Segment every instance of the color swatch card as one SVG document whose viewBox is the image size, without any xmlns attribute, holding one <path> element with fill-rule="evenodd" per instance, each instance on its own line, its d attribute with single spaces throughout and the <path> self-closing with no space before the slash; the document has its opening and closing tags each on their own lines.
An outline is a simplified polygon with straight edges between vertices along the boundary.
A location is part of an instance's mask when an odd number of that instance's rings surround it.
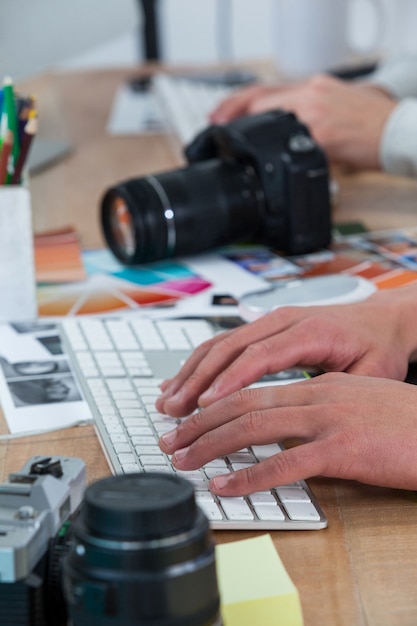
<svg viewBox="0 0 417 626">
<path fill-rule="evenodd" d="M 212 293 L 232 293 L 237 297 L 249 290 L 260 289 L 267 286 L 264 280 L 250 274 L 234 263 L 217 254 L 212 254 L 162 261 L 155 263 L 132 267 L 123 266 L 108 249 L 82 252 L 82 261 L 86 277 L 84 281 L 53 284 L 39 284 L 37 289 L 39 316 L 56 317 L 57 316 L 135 312 L 143 311 L 148 313 L 152 310 L 159 312 L 160 317 L 165 309 L 168 316 L 173 314 L 172 308 L 179 312 L 190 311 L 195 314 L 209 312 Z"/>
<path fill-rule="evenodd" d="M 162 263 L 132 268 L 128 268 L 120 264 L 108 250 L 86 251 L 82 256 L 86 279 L 82 281 L 65 284 L 43 285 L 38 286 L 38 296 L 39 316 L 50 316 L 100 314 L 129 311 L 145 307 L 161 307 L 174 305 L 178 300 L 200 292 L 210 287 L 210 283 L 181 264 L 173 262 Z"/>
<path fill-rule="evenodd" d="M 226 258 L 253 274 L 273 283 L 308 277 L 330 274 L 345 273 L 364 278 L 372 282 L 379 289 L 395 288 L 417 281 L 417 228 L 401 231 L 386 231 L 343 237 L 333 243 L 332 248 L 301 256 L 283 257 L 264 247 L 252 246 L 233 247 L 223 251 Z"/>
<path fill-rule="evenodd" d="M 63 283 L 81 281 L 86 279 L 86 272 L 83 263 L 80 242 L 77 234 L 74 229 L 69 227 L 58 230 L 35 234 L 34 239 L 34 248 L 36 279 L 38 284 L 49 283 Z"/>
</svg>

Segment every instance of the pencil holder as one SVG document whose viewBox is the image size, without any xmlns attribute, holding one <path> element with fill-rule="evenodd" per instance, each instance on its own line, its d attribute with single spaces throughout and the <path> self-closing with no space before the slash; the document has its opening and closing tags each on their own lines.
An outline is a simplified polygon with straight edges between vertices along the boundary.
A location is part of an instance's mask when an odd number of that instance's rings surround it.
<svg viewBox="0 0 417 626">
<path fill-rule="evenodd" d="M 37 315 L 33 237 L 30 192 L 26 186 L 4 185 L 0 187 L 0 322 L 9 321 L 22 321 L 35 319 Z"/>
</svg>

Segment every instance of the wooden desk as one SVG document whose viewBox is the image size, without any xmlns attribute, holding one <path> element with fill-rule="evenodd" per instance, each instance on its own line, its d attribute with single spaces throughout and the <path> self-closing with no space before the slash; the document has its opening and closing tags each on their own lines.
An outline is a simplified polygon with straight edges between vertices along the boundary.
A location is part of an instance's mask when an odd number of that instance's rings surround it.
<svg viewBox="0 0 417 626">
<path fill-rule="evenodd" d="M 375 488 L 348 482 L 324 479 L 309 481 L 329 519 L 329 528 L 321 531 L 271 532 L 274 542 L 290 575 L 300 592 L 306 626 L 414 626 L 417 622 L 417 497 L 412 493 Z M 132 72 L 105 71 L 40 77 L 25 87 L 38 96 L 43 136 L 62 133 L 62 121 L 66 126 L 65 132 L 74 146 L 74 153 L 64 161 L 36 176 L 31 181 L 35 229 L 40 230 L 74 224 L 80 233 L 84 247 L 100 246 L 102 242 L 98 219 L 98 202 L 104 189 L 117 180 L 178 166 L 178 162 L 165 139 L 157 136 L 117 138 L 106 136 L 105 128 L 115 90 Z M 359 219 L 372 228 L 417 224 L 417 183 L 376 174 L 355 175 L 339 175 L 340 192 L 335 214 L 336 221 Z M 52 454 L 82 457 L 86 462 L 90 481 L 108 474 L 109 470 L 92 428 L 82 427 L 58 433 L 0 443 L 0 481 L 10 472 L 17 470 L 34 454 Z M 249 532 L 215 532 L 217 542 L 225 542 L 250 536 Z M 0 431 L 7 432 L 3 421 Z"/>
</svg>

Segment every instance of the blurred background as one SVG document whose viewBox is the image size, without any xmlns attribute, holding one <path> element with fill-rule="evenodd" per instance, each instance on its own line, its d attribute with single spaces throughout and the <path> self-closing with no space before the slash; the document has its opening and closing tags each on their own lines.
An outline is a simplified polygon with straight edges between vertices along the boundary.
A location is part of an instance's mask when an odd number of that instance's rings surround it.
<svg viewBox="0 0 417 626">
<path fill-rule="evenodd" d="M 52 68 L 80 68 L 136 65 L 147 56 L 143 7 L 152 5 L 156 12 L 158 33 L 158 54 L 161 60 L 168 63 L 193 64 L 211 63 L 224 60 L 238 62 L 248 59 L 274 58 L 278 64 L 294 53 L 281 47 L 286 36 L 292 45 L 303 46 L 314 30 L 323 25 L 332 30 L 335 18 L 329 15 L 329 3 L 349 6 L 348 16 L 343 15 L 350 45 L 365 58 L 377 58 L 405 51 L 417 51 L 415 28 L 417 21 L 417 2 L 412 0 L 255 0 L 158 0 L 141 2 L 141 0 L 41 0 L 0 0 L 0 75 L 10 74 L 17 81 Z M 315 12 L 315 25 L 302 17 L 313 7 Z M 348 62 L 349 58 L 338 58 L 335 52 L 334 62 Z M 288 11 L 296 11 L 292 17 L 288 15 Z M 376 10 L 381 13 L 376 20 Z"/>
</svg>

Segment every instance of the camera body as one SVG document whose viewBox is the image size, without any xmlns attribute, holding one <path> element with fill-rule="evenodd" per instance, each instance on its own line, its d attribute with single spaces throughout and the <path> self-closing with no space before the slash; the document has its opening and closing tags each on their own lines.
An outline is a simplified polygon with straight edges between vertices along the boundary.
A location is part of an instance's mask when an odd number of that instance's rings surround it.
<svg viewBox="0 0 417 626">
<path fill-rule="evenodd" d="M 65 525 L 76 511 L 81 503 L 86 484 L 85 463 L 79 458 L 37 456 L 30 459 L 18 473 L 10 474 L 8 481 L 0 485 L 0 622 L 2 626 L 32 624 L 37 626 L 66 624 L 65 609 L 60 590 L 60 557 L 65 540 Z"/>
<path fill-rule="evenodd" d="M 293 113 L 277 110 L 257 115 L 244 116 L 227 125 L 210 127 L 201 133 L 184 151 L 190 164 L 217 158 L 224 160 L 234 160 L 255 170 L 259 183 L 259 193 L 263 196 L 261 204 L 261 227 L 256 237 L 260 242 L 290 254 L 304 254 L 330 245 L 331 232 L 329 180 L 327 161 L 323 151 L 312 138 L 306 126 L 301 123 Z"/>
<path fill-rule="evenodd" d="M 107 190 L 102 200 L 101 213 L 104 234 L 110 248 L 118 259 L 126 264 L 146 263 L 175 256 L 199 253 L 220 246 L 242 241 L 262 243 L 287 254 L 305 254 L 328 246 L 331 239 L 331 212 L 328 168 L 325 154 L 313 139 L 308 130 L 292 113 L 277 110 L 239 118 L 226 125 L 213 125 L 201 132 L 185 150 L 188 165 L 183 168 L 122 182 Z"/>
</svg>

